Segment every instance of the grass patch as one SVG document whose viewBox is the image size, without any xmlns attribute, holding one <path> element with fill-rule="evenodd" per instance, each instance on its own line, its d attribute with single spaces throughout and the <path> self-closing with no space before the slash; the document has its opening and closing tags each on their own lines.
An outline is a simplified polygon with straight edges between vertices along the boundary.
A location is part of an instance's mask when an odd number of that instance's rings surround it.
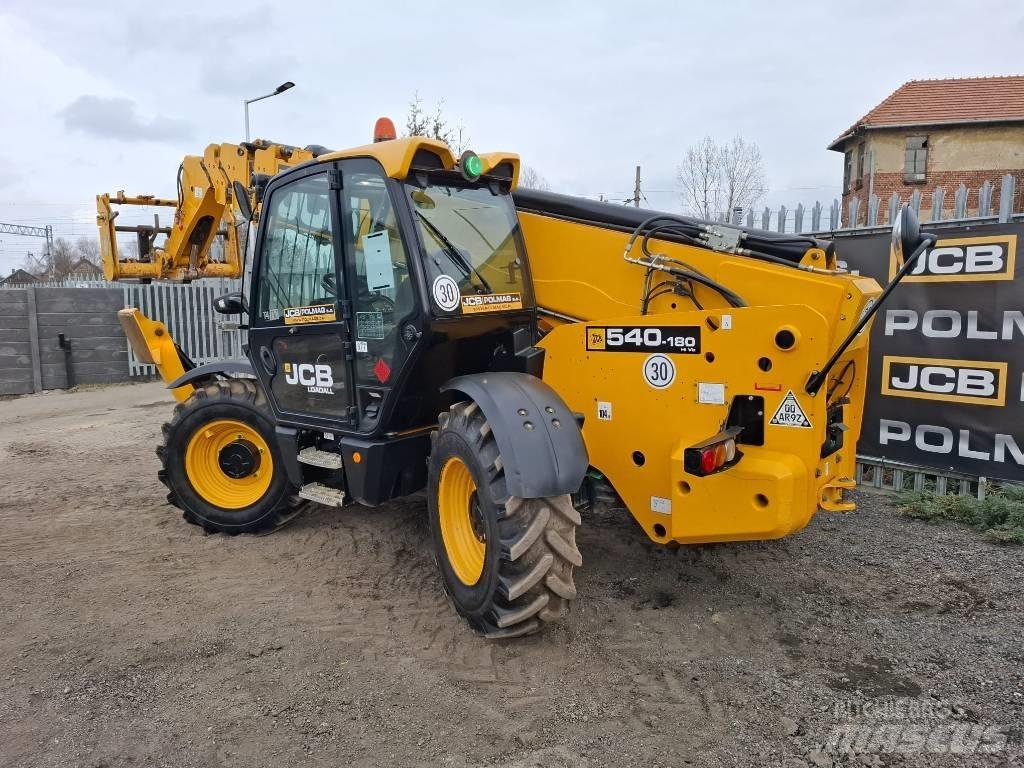
<svg viewBox="0 0 1024 768">
<path fill-rule="evenodd" d="M 980 500 L 972 496 L 938 495 L 922 493 L 906 493 L 898 495 L 897 502 L 899 512 L 910 517 L 930 522 L 953 521 L 965 524 L 983 533 L 989 539 L 1001 543 L 1024 544 L 1024 486 L 1004 486 L 987 491 L 985 499 Z"/>
</svg>

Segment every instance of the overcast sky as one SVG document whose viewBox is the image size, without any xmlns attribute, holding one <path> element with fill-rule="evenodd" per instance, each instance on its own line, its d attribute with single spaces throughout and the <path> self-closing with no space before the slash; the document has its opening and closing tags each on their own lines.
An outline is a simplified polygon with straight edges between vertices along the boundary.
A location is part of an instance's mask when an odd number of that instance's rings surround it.
<svg viewBox="0 0 1024 768">
<path fill-rule="evenodd" d="M 174 196 L 176 168 L 184 154 L 201 154 L 206 144 L 244 138 L 242 101 L 292 79 L 297 88 L 251 107 L 252 135 L 298 145 L 313 143 L 339 148 L 368 142 L 376 116 L 391 115 L 400 127 L 414 91 L 430 106 L 442 98 L 449 118 L 464 123 L 474 149 L 516 151 L 561 193 L 624 198 L 631 193 L 635 165 L 641 164 L 649 207 L 678 211 L 676 169 L 687 147 L 707 134 L 723 140 L 738 134 L 759 145 L 765 160 L 771 206 L 831 200 L 839 191 L 842 158 L 824 147 L 847 127 L 907 79 L 1021 73 L 1024 3 L 1014 0 L 810 2 L 531 2 L 293 2 L 264 7 L 216 3 L 74 3 L 55 0 L 4 0 L 0 9 L 0 223 L 52 224 L 58 237 L 94 236 L 94 194 L 103 191 Z M 39 241 L 0 234 L 0 275 L 9 273 Z"/>
</svg>

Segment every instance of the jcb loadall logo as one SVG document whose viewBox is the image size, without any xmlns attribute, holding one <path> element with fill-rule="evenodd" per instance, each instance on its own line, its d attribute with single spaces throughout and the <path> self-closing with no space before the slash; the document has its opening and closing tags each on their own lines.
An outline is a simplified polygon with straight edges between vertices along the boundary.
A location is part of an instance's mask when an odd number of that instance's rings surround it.
<svg viewBox="0 0 1024 768">
<path fill-rule="evenodd" d="M 301 364 L 284 363 L 285 382 L 291 385 L 302 385 L 309 393 L 334 395 L 334 383 L 332 370 L 330 365 L 322 364 Z"/>
<path fill-rule="evenodd" d="M 994 235 L 983 237 L 940 239 L 935 246 L 924 251 L 908 275 L 904 278 L 904 282 L 972 282 L 976 281 L 1013 280 L 1015 267 L 1016 235 Z M 890 280 L 902 265 L 892 252 L 890 258 Z"/>
<path fill-rule="evenodd" d="M 886 356 L 883 359 L 882 384 L 882 394 L 893 396 L 937 400 L 976 405 L 1002 406 L 1005 402 L 1007 363 Z"/>
</svg>

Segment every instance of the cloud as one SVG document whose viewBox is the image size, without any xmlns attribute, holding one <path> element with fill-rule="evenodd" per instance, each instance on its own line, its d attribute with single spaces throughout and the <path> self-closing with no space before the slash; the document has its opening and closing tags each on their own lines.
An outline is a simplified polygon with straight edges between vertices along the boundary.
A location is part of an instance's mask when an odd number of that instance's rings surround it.
<svg viewBox="0 0 1024 768">
<path fill-rule="evenodd" d="M 138 117 L 136 105 L 130 98 L 108 98 L 92 95 L 81 95 L 59 113 L 66 128 L 101 138 L 134 141 L 166 141 L 190 138 L 193 132 L 191 126 L 184 121 L 159 115 L 147 120 Z"/>
<path fill-rule="evenodd" d="M 19 174 L 15 172 L 15 167 L 12 161 L 0 155 L 0 189 L 13 187 L 20 178 Z"/>
<path fill-rule="evenodd" d="M 296 73 L 299 69 L 298 60 L 293 56 L 283 53 L 268 60 L 247 60 L 245 67 L 225 66 L 224 62 L 237 61 L 233 49 L 229 48 L 206 56 L 203 60 L 199 74 L 200 85 L 205 93 L 215 96 L 226 96 L 240 101 L 245 98 L 252 98 L 272 91 L 279 84 L 290 79 L 296 79 Z"/>
</svg>

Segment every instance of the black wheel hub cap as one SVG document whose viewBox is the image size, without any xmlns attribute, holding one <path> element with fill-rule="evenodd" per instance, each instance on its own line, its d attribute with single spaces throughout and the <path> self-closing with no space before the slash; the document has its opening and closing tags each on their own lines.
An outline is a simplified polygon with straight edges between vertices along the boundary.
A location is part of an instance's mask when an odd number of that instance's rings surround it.
<svg viewBox="0 0 1024 768">
<path fill-rule="evenodd" d="M 259 469 L 260 461 L 259 450 L 251 442 L 244 440 L 236 440 L 223 448 L 220 452 L 218 457 L 219 465 L 224 474 L 233 479 L 240 479 L 249 476 Z"/>
</svg>

